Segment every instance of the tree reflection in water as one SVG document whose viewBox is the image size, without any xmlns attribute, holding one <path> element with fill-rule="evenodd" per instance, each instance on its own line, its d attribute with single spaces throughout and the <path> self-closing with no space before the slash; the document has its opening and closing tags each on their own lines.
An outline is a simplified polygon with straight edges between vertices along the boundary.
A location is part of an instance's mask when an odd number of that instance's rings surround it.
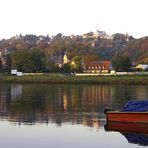
<svg viewBox="0 0 148 148">
<path fill-rule="evenodd" d="M 0 116 L 1 120 L 3 119 L 20 124 L 25 124 L 50 123 L 54 123 L 60 126 L 65 123 L 74 124 L 82 124 L 86 126 L 94 127 L 98 128 L 104 124 L 105 120 L 105 116 L 103 112 L 105 106 L 110 106 L 118 108 L 124 104 L 128 100 L 133 99 L 143 99 L 146 97 L 148 97 L 147 86 L 142 86 L 142 90 L 143 94 L 139 93 L 138 95 L 138 90 L 141 89 L 141 86 L 124 86 L 102 85 L 75 85 L 51 84 L 53 85 L 45 84 L 4 84 L 0 86 Z M 137 94 L 138 98 L 135 97 L 135 89 Z"/>
</svg>

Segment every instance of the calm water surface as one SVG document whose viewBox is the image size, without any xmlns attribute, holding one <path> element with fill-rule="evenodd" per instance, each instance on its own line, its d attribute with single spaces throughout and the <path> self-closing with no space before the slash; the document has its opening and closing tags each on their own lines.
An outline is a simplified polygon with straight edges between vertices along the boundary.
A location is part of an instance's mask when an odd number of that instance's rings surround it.
<svg viewBox="0 0 148 148">
<path fill-rule="evenodd" d="M 108 148 L 106 147 L 113 148 L 117 147 L 120 148 L 133 148 L 148 147 L 148 146 L 143 146 L 139 144 L 129 142 L 127 138 L 123 133 L 110 131 L 110 132 L 105 131 L 104 126 L 106 123 L 105 116 L 103 112 L 105 106 L 110 106 L 116 109 L 120 109 L 128 100 L 141 100 L 148 99 L 148 86 L 116 85 L 62 85 L 28 84 L 0 84 L 0 148 L 71 148 Z"/>
</svg>

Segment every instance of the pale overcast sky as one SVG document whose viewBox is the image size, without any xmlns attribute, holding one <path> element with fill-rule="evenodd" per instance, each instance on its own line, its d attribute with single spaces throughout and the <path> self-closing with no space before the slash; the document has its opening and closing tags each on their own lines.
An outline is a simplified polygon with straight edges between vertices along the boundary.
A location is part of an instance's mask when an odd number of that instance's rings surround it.
<svg viewBox="0 0 148 148">
<path fill-rule="evenodd" d="M 121 33 L 127 33 L 137 38 L 145 36 L 148 36 L 148 0 L 0 0 L 0 38 L 8 38 L 12 36 L 19 35 L 21 32 L 23 35 L 28 34 L 45 35 L 49 34 L 49 36 L 56 35 L 57 33 L 61 33 L 65 35 L 72 35 L 70 34 L 79 35 L 92 31 L 95 32 L 98 28 L 98 30 L 105 31 L 111 35 L 118 32 Z"/>
</svg>

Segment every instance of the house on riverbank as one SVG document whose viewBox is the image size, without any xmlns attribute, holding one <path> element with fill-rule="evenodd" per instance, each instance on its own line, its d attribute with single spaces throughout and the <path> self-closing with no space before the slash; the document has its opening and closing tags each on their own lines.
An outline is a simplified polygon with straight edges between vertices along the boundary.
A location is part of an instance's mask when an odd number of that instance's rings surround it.
<svg viewBox="0 0 148 148">
<path fill-rule="evenodd" d="M 93 73 L 96 74 L 107 73 L 111 72 L 109 71 L 113 69 L 112 68 L 111 61 L 91 61 L 93 62 L 88 62 L 83 65 L 83 67 L 84 71 L 82 72 L 87 73 Z"/>
<path fill-rule="evenodd" d="M 140 70 L 144 70 L 148 69 L 148 64 L 140 64 L 135 67 L 135 68 Z"/>
</svg>

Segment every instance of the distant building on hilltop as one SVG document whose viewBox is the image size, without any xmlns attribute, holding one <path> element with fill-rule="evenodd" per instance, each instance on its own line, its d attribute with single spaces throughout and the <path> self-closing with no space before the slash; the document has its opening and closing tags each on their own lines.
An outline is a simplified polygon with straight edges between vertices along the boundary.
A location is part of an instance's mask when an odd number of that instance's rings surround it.
<svg viewBox="0 0 148 148">
<path fill-rule="evenodd" d="M 105 38 L 106 34 L 106 32 L 105 31 L 101 31 L 97 30 L 94 34 L 95 39 L 96 38 L 100 37 L 101 38 Z"/>
<path fill-rule="evenodd" d="M 93 39 L 102 38 L 109 39 L 113 39 L 113 36 L 109 35 L 104 31 L 100 31 L 98 30 L 95 32 L 90 32 L 82 35 L 82 36 L 84 39 L 87 38 L 95 38 Z"/>
</svg>

